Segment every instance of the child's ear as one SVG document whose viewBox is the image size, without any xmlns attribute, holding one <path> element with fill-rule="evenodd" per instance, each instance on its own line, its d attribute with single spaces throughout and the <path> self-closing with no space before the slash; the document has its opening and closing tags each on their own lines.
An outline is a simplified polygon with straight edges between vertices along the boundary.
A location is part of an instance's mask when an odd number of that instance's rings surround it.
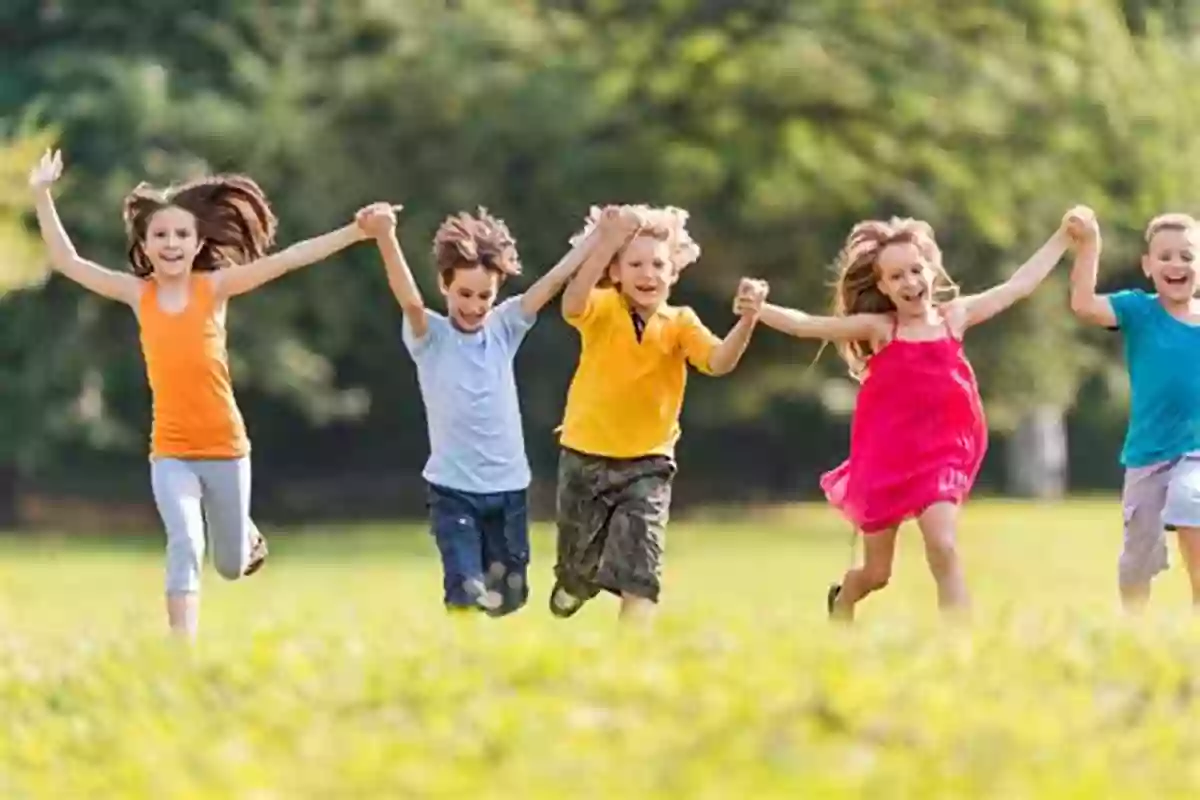
<svg viewBox="0 0 1200 800">
<path fill-rule="evenodd" d="M 614 285 L 618 283 L 619 262 L 615 259 L 607 266 L 606 274 L 610 282 L 614 284 Z"/>
<path fill-rule="evenodd" d="M 1151 277 L 1150 267 L 1149 266 L 1150 262 L 1150 258 L 1149 254 L 1144 254 L 1141 258 L 1141 265 L 1143 273 L 1147 278 Z"/>
<path fill-rule="evenodd" d="M 444 273 L 438 271 L 437 282 L 439 289 L 443 295 L 448 295 L 450 290 L 449 286 L 446 282 Z"/>
</svg>

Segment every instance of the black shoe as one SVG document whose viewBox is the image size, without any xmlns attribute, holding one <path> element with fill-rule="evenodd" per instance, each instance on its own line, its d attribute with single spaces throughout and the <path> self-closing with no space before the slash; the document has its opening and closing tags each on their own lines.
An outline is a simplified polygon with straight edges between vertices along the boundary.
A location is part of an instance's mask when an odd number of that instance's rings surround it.
<svg viewBox="0 0 1200 800">
<path fill-rule="evenodd" d="M 573 596 L 565 590 L 560 582 L 556 581 L 550 593 L 549 606 L 551 613 L 555 616 L 561 618 L 567 618 L 572 616 L 580 610 L 585 603 L 584 599 Z"/>
<path fill-rule="evenodd" d="M 840 584 L 831 584 L 828 589 L 827 594 L 827 611 L 830 616 L 833 616 L 836 601 L 840 593 L 842 588 Z"/>
</svg>

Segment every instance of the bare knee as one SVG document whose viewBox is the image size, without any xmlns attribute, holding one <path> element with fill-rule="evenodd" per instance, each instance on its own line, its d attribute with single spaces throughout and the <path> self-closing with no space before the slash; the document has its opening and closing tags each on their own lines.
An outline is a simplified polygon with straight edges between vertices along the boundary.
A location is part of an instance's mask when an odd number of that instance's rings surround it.
<svg viewBox="0 0 1200 800">
<path fill-rule="evenodd" d="M 950 574 L 959 568 L 959 557 L 956 544 L 952 539 L 932 539 L 926 542 L 926 554 L 929 567 L 934 576 L 941 576 Z"/>
<path fill-rule="evenodd" d="M 877 566 L 873 565 L 869 565 L 862 570 L 861 577 L 863 590 L 868 593 L 880 590 L 887 586 L 891 577 L 891 568 L 887 565 Z"/>
</svg>

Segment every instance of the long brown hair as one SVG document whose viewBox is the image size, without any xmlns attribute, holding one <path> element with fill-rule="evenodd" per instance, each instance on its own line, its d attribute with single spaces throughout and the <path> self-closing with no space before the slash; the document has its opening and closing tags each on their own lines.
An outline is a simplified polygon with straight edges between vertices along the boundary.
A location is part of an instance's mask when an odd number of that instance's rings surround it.
<svg viewBox="0 0 1200 800">
<path fill-rule="evenodd" d="M 500 275 L 502 280 L 519 275 L 522 269 L 518 255 L 515 240 L 504 222 L 488 213 L 485 208 L 480 207 L 475 216 L 464 212 L 448 217 L 440 226 L 434 236 L 433 251 L 435 262 L 444 283 L 448 285 L 452 282 L 455 270 L 464 268 L 469 269 L 481 266 Z"/>
<path fill-rule="evenodd" d="M 911 243 L 917 247 L 922 257 L 934 272 L 933 301 L 942 302 L 958 296 L 959 288 L 946 273 L 932 227 L 922 220 L 894 217 L 887 221 L 870 220 L 857 223 L 850 232 L 836 262 L 837 274 L 834 286 L 833 314 L 841 317 L 864 313 L 879 314 L 896 312 L 895 304 L 879 289 L 878 260 L 884 249 L 892 244 Z M 867 341 L 845 341 L 838 344 L 839 352 L 848 365 L 852 376 L 859 380 L 864 374 L 867 362 L 874 353 L 874 343 Z"/>
<path fill-rule="evenodd" d="M 169 207 L 180 208 L 194 215 L 201 246 L 192 265 L 195 271 L 215 271 L 232 264 L 246 263 L 262 257 L 273 243 L 277 227 L 277 220 L 262 189 L 251 178 L 241 175 L 220 175 L 199 179 L 163 190 L 142 182 L 125 198 L 123 214 L 128 242 L 128 258 L 134 274 L 142 278 L 149 278 L 154 270 L 143 248 L 149 220 L 160 210 Z"/>
</svg>

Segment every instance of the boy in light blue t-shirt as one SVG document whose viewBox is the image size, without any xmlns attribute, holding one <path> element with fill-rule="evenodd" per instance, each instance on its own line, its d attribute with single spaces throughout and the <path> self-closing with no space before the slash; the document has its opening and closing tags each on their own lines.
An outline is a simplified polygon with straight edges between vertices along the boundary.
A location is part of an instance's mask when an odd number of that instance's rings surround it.
<svg viewBox="0 0 1200 800">
<path fill-rule="evenodd" d="M 1130 415 L 1121 460 L 1126 469 L 1122 499 L 1125 533 L 1119 568 L 1120 592 L 1126 609 L 1140 609 L 1149 598 L 1152 578 L 1169 567 L 1164 530 L 1177 530 L 1181 555 L 1190 576 L 1194 604 L 1200 604 L 1200 371 L 1193 366 L 1200 351 L 1200 300 L 1195 299 L 1200 232 L 1193 217 L 1170 213 L 1153 219 L 1146 230 L 1147 253 L 1142 258 L 1143 271 L 1153 283 L 1155 294 L 1133 289 L 1103 296 L 1096 293 L 1100 239 L 1098 224 L 1093 220 L 1082 235 L 1072 276 L 1071 302 L 1074 313 L 1085 322 L 1117 329 L 1122 333 L 1131 391 Z"/>
<path fill-rule="evenodd" d="M 402 339 L 415 363 L 429 430 L 430 455 L 422 475 L 427 482 L 431 525 L 443 565 L 444 603 L 448 609 L 482 609 L 497 617 L 521 609 L 528 597 L 529 542 L 527 492 L 530 481 L 513 362 L 519 348 L 542 307 L 556 295 L 587 257 L 612 258 L 599 235 L 581 242 L 525 292 L 495 305 L 500 287 L 507 278 L 521 274 L 515 242 L 504 223 L 481 208 L 476 215 L 462 213 L 446 218 L 433 238 L 439 286 L 448 306 L 446 316 L 426 308 L 398 243 L 393 207 L 382 204 L 365 209 L 358 222 L 378 242 L 391 288 L 403 312 Z"/>
</svg>

